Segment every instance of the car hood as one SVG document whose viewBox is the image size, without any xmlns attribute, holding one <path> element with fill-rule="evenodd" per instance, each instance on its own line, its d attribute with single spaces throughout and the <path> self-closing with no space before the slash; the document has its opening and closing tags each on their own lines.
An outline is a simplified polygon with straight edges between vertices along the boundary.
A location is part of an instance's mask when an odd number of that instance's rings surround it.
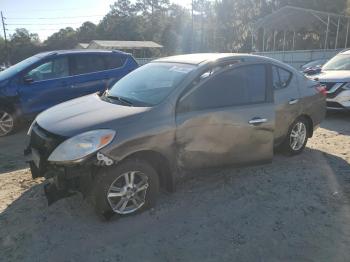
<svg viewBox="0 0 350 262">
<path fill-rule="evenodd" d="M 151 109 L 148 107 L 134 107 L 118 105 L 103 101 L 97 94 L 93 94 L 62 103 L 47 110 L 38 115 L 36 119 L 37 124 L 44 129 L 50 132 L 61 136 L 70 137 L 90 130 L 106 128 L 115 129 L 130 122 L 143 117 L 144 113 Z"/>
<path fill-rule="evenodd" d="M 318 81 L 323 82 L 350 82 L 350 71 L 340 70 L 333 70 L 335 71 L 329 70 L 331 71 L 323 71 L 319 74 L 314 77 L 317 78 Z"/>
</svg>

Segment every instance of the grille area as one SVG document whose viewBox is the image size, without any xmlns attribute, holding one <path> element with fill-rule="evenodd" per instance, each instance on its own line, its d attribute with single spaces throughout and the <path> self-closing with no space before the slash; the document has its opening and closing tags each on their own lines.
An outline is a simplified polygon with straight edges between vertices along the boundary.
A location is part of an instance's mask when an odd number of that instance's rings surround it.
<svg viewBox="0 0 350 262">
<path fill-rule="evenodd" d="M 31 135 L 30 142 L 31 147 L 35 148 L 40 154 L 41 158 L 42 158 L 46 160 L 55 148 L 67 138 L 60 136 L 59 136 L 49 132 L 42 128 L 37 124 L 36 123 L 33 127 Z"/>
</svg>

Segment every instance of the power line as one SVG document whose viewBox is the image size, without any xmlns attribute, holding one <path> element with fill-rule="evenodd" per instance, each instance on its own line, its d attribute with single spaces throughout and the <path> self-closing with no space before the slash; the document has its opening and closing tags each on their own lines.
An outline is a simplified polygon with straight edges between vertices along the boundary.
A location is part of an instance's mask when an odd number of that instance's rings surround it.
<svg viewBox="0 0 350 262">
<path fill-rule="evenodd" d="M 30 24 L 24 23 L 26 24 L 7 24 L 5 25 L 12 26 L 27 26 L 36 25 L 34 26 L 39 25 L 39 26 L 42 25 L 68 25 L 77 24 L 81 24 L 81 22 L 74 22 L 70 23 L 54 23 L 48 24 L 44 23 Z"/>
<path fill-rule="evenodd" d="M 38 18 L 30 17 L 25 18 L 23 17 L 6 17 L 6 19 L 13 20 L 44 20 L 61 19 L 70 19 L 81 18 L 96 17 L 100 17 L 105 16 L 105 14 L 97 15 L 82 16 L 58 17 L 36 17 Z"/>
<path fill-rule="evenodd" d="M 35 33 L 39 31 L 58 31 L 62 29 L 66 29 L 64 28 L 35 28 L 37 29 L 29 30 Z M 15 32 L 16 32 L 16 29 L 6 29 L 6 31 Z"/>
<path fill-rule="evenodd" d="M 24 11 L 29 12 L 33 12 L 31 11 L 38 12 L 49 12 L 47 11 L 51 12 L 51 11 L 53 12 L 69 10 L 80 10 L 78 11 L 85 10 L 92 10 L 96 9 L 92 7 L 88 8 L 82 8 L 78 7 L 80 8 L 62 8 L 46 9 L 27 9 Z M 15 13 L 17 14 L 18 12 L 17 11 L 13 12 L 11 11 L 7 13 L 13 14 Z"/>
</svg>

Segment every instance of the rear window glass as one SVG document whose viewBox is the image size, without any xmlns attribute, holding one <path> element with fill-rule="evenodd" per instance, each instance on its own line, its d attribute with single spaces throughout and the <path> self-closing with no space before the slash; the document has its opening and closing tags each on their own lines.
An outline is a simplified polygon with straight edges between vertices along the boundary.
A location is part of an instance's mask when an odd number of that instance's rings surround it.
<svg viewBox="0 0 350 262">
<path fill-rule="evenodd" d="M 102 56 L 97 54 L 84 54 L 80 55 L 76 55 L 72 56 L 72 65 L 71 72 L 72 70 L 72 75 L 77 75 L 90 73 L 97 72 L 105 70 L 105 64 Z"/>
<path fill-rule="evenodd" d="M 126 58 L 114 54 L 112 55 L 104 55 L 105 68 L 106 70 L 119 68 L 122 67 L 125 62 Z"/>
<path fill-rule="evenodd" d="M 284 88 L 288 86 L 292 78 L 292 73 L 280 67 L 274 66 L 272 67 L 273 77 L 273 81 L 274 89 L 279 89 Z"/>
</svg>

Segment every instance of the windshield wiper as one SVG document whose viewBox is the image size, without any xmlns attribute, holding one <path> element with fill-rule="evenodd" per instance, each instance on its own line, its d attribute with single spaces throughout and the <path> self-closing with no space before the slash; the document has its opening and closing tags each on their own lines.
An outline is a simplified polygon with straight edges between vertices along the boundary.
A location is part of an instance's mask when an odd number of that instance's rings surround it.
<svg viewBox="0 0 350 262">
<path fill-rule="evenodd" d="M 116 96 L 114 96 L 106 95 L 107 98 L 111 99 L 116 100 L 130 106 L 133 106 L 133 103 L 128 100 L 127 99 Z"/>
</svg>

